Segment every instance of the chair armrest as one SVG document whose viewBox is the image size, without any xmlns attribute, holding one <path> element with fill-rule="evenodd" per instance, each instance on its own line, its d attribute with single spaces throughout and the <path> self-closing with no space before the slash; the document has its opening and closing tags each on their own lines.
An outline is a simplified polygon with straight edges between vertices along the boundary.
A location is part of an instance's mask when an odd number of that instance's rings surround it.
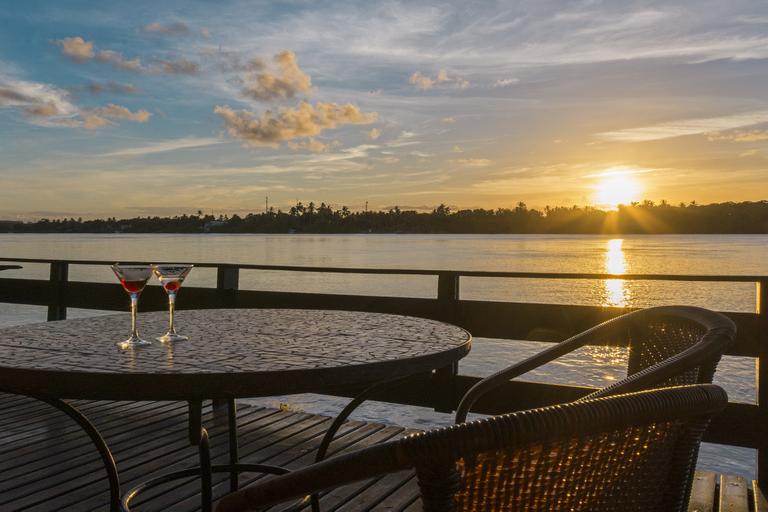
<svg viewBox="0 0 768 512">
<path fill-rule="evenodd" d="M 391 441 L 334 457 L 312 465 L 262 482 L 258 482 L 228 495 L 221 499 L 216 508 L 216 512 L 239 512 L 264 510 L 273 505 L 332 488 L 405 469 L 410 466 L 404 457 L 398 457 L 398 441 Z"/>
<path fill-rule="evenodd" d="M 410 376 L 379 382 L 368 387 L 350 401 L 334 419 L 331 425 L 325 433 L 317 451 L 315 462 L 320 462 L 325 458 L 328 449 L 336 434 L 343 424 L 348 418 L 359 406 L 379 393 L 387 390 L 401 384 L 411 378 Z"/>
<path fill-rule="evenodd" d="M 621 325 L 631 315 L 625 315 L 602 323 L 556 344 L 526 359 L 497 372 L 483 379 L 477 383 L 464 395 L 457 408 L 455 423 L 463 423 L 475 402 L 485 393 L 509 381 L 586 345 L 597 337 L 608 333 Z"/>
</svg>

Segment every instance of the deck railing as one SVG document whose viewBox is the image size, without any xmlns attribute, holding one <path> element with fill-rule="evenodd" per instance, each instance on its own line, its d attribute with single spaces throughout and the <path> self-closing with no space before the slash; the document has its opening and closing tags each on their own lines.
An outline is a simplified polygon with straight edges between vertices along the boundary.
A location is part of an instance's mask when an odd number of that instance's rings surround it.
<svg viewBox="0 0 768 512">
<path fill-rule="evenodd" d="M 627 308 L 592 306 L 470 300 L 460 299 L 460 278 L 471 277 L 572 280 L 653 280 L 657 281 L 755 283 L 757 296 L 756 311 L 752 313 L 725 312 L 738 326 L 737 341 L 726 354 L 756 358 L 756 403 L 730 402 L 722 415 L 715 419 L 707 432 L 705 441 L 757 449 L 757 475 L 762 489 L 768 488 L 768 322 L 768 276 L 655 275 L 651 274 L 547 273 L 350 268 L 259 265 L 216 263 L 194 263 L 197 268 L 216 268 L 217 284 L 215 288 L 185 287 L 185 299 L 179 307 L 194 308 L 230 307 L 234 308 L 273 307 L 340 309 L 413 315 L 447 321 L 466 328 L 476 337 L 484 337 L 549 342 L 558 341 L 607 319 L 627 312 Z M 0 302 L 44 306 L 48 307 L 48 320 L 65 319 L 69 307 L 102 310 L 122 310 L 126 307 L 124 294 L 116 291 L 119 284 L 70 281 L 68 277 L 70 265 L 110 265 L 107 261 L 0 258 L 2 262 L 45 264 L 50 266 L 49 280 L 0 277 Z M 437 278 L 435 298 L 423 298 L 243 290 L 239 289 L 239 269 L 323 273 L 433 276 Z M 473 410 L 489 414 L 573 400 L 590 392 L 593 388 L 515 380 L 480 400 Z M 447 368 L 422 377 L 424 382 L 393 390 L 382 399 L 395 403 L 426 406 L 443 411 L 453 411 L 460 398 L 480 377 L 461 374 L 454 368 Z M 140 309 L 145 311 L 166 309 L 166 299 L 160 287 L 148 287 L 143 294 Z M 335 390 L 341 396 L 350 396 L 358 390 Z"/>
</svg>

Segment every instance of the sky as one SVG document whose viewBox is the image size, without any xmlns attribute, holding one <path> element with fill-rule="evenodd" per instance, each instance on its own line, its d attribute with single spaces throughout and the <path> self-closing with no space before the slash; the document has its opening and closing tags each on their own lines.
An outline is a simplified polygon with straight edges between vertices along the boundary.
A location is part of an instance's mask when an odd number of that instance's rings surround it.
<svg viewBox="0 0 768 512">
<path fill-rule="evenodd" d="M 608 206 L 636 200 L 703 203 L 768 199 L 768 1 L 587 1 L 451 2 L 179 2 L 126 2 L 6 0 L 0 6 L 0 219 L 190 214 L 200 210 L 214 215 L 263 211 L 266 203 L 285 209 L 297 201 L 330 203 L 333 207 L 430 209 L 442 202 L 455 208 L 574 205 Z"/>
</svg>

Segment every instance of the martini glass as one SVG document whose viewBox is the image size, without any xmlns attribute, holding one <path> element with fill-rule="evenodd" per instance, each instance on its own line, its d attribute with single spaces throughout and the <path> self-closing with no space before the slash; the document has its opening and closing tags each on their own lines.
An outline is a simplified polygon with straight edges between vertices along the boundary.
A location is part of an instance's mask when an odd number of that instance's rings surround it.
<svg viewBox="0 0 768 512">
<path fill-rule="evenodd" d="M 184 280 L 192 269 L 194 265 L 179 265 L 164 264 L 153 266 L 153 270 L 165 291 L 167 292 L 169 301 L 169 328 L 166 334 L 155 339 L 162 342 L 169 342 L 184 341 L 189 340 L 187 336 L 177 334 L 175 330 L 174 319 L 175 304 L 176 296 Z"/>
<path fill-rule="evenodd" d="M 111 267 L 124 289 L 129 294 L 131 301 L 131 335 L 127 340 L 117 343 L 118 347 L 125 349 L 140 346 L 150 345 L 151 342 L 143 339 L 139 336 L 137 326 L 137 309 L 139 297 L 152 273 L 152 267 L 149 265 L 124 265 L 116 264 Z"/>
</svg>

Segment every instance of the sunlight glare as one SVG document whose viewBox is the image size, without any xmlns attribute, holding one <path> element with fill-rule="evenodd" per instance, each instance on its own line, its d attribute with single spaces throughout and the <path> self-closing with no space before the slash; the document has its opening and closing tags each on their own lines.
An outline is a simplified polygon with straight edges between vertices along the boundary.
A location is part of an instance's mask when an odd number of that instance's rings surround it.
<svg viewBox="0 0 768 512">
<path fill-rule="evenodd" d="M 620 275 L 626 272 L 626 261 L 624 253 L 622 249 L 623 245 L 623 239 L 612 239 L 607 242 L 605 261 L 605 268 L 607 273 Z M 629 299 L 629 291 L 626 286 L 626 281 L 621 279 L 609 279 L 605 281 L 605 297 L 603 303 L 604 306 L 618 307 L 626 307 Z"/>
<path fill-rule="evenodd" d="M 615 209 L 621 204 L 629 204 L 638 199 L 641 191 L 641 185 L 626 171 L 614 171 L 608 170 L 602 174 L 596 188 L 595 203 L 598 207 L 609 209 Z"/>
</svg>

